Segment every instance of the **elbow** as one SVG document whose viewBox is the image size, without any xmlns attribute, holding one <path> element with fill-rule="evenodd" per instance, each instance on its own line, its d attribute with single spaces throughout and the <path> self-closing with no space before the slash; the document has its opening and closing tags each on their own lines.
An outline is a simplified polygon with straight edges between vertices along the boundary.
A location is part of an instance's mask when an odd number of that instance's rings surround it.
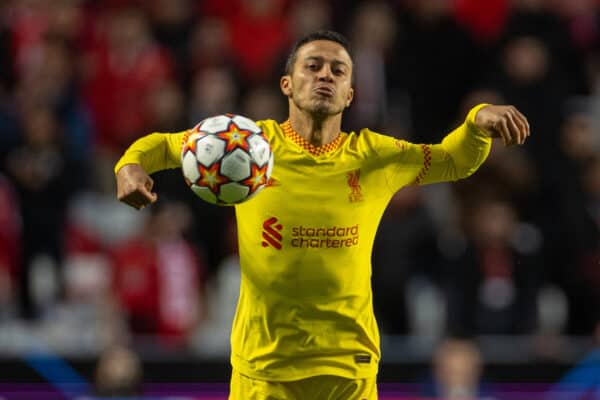
<svg viewBox="0 0 600 400">
<path fill-rule="evenodd" d="M 453 159 L 454 163 L 457 179 L 464 179 L 469 177 L 475 173 L 482 165 L 486 160 L 489 153 L 489 149 L 488 151 L 480 151 L 477 157 L 470 158 L 466 159 Z"/>
<path fill-rule="evenodd" d="M 465 170 L 463 170 L 458 179 L 465 179 L 469 177 L 474 174 L 477 170 L 479 168 L 470 168 Z"/>
<path fill-rule="evenodd" d="M 483 160 L 480 160 L 480 161 L 474 164 L 470 164 L 462 165 L 456 168 L 456 180 L 463 179 L 470 177 L 472 175 L 479 169 L 483 162 Z"/>
</svg>

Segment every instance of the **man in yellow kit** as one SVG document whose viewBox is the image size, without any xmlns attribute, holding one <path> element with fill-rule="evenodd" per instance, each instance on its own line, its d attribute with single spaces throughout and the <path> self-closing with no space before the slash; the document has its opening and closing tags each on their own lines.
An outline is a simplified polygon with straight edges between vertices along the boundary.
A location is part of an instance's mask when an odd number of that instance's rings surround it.
<svg viewBox="0 0 600 400">
<path fill-rule="evenodd" d="M 380 356 L 378 330 L 373 311 L 371 285 L 371 250 L 380 218 L 393 194 L 406 185 L 458 180 L 473 173 L 488 155 L 493 137 L 501 137 L 505 145 L 522 144 L 530 133 L 527 119 L 512 106 L 478 105 L 469 112 L 464 123 L 435 145 L 418 145 L 363 129 L 358 133 L 341 133 L 342 112 L 351 104 L 353 64 L 345 38 L 332 31 L 320 31 L 307 36 L 298 42 L 291 52 L 280 86 L 289 103 L 289 119 L 283 123 L 267 120 L 257 122 L 269 139 L 274 153 L 273 183 L 254 199 L 236 206 L 242 280 L 238 305 L 232 331 L 232 371 L 230 399 L 377 399 L 376 378 Z M 119 200 L 139 209 L 157 200 L 150 174 L 159 170 L 180 167 L 180 151 L 185 132 L 171 134 L 153 134 L 140 138 L 129 148 L 115 167 Z"/>
</svg>

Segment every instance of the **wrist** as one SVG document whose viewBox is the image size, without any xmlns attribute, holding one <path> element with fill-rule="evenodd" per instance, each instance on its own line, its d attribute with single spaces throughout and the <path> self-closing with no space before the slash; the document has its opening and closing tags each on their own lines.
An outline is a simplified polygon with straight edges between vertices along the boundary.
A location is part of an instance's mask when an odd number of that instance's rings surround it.
<svg viewBox="0 0 600 400">
<path fill-rule="evenodd" d="M 122 159 L 115 165 L 114 170 L 115 175 L 117 175 L 121 169 L 122 171 L 123 167 L 135 165 L 140 166 L 140 163 L 131 161 L 124 160 Z"/>
<path fill-rule="evenodd" d="M 486 103 L 482 103 L 475 106 L 471 109 L 467 115 L 465 122 L 470 129 L 479 134 L 483 135 L 487 137 L 491 137 L 491 135 L 484 127 L 480 126 L 477 122 L 477 115 L 480 110 L 490 105 L 490 104 Z"/>
</svg>

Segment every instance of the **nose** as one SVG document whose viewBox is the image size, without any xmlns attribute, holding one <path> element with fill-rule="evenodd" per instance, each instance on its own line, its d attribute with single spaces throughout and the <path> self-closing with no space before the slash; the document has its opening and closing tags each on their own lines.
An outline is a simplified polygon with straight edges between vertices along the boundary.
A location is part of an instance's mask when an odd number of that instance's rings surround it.
<svg viewBox="0 0 600 400">
<path fill-rule="evenodd" d="M 325 63 L 319 71 L 318 78 L 319 81 L 329 82 L 333 82 L 333 73 L 330 65 Z"/>
</svg>

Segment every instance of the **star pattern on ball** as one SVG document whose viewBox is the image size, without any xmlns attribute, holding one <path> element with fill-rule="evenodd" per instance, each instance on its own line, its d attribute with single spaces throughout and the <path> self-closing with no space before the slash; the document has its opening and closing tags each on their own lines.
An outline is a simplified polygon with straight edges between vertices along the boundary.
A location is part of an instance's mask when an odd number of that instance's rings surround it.
<svg viewBox="0 0 600 400">
<path fill-rule="evenodd" d="M 263 167 L 260 167 L 254 164 L 253 163 L 252 168 L 251 177 L 242 182 L 249 187 L 251 193 L 255 192 L 259 187 L 267 183 L 267 171 L 268 165 L 265 164 Z"/>
<path fill-rule="evenodd" d="M 185 143 L 184 153 L 185 155 L 185 152 L 190 151 L 196 154 L 197 146 L 197 145 L 199 138 L 197 135 L 191 135 L 193 136 L 189 137 Z"/>
<path fill-rule="evenodd" d="M 223 176 L 219 173 L 219 164 L 217 163 L 211 166 L 210 168 L 206 168 L 201 166 L 199 167 L 200 177 L 198 180 L 199 184 L 203 186 L 209 187 L 214 194 L 218 193 L 219 186 L 227 182 L 227 178 Z"/>
<path fill-rule="evenodd" d="M 218 133 L 217 136 L 227 141 L 225 152 L 229 152 L 237 148 L 241 148 L 245 151 L 249 151 L 249 145 L 247 139 L 252 133 L 251 131 L 247 130 L 240 129 L 236 124 L 230 123 L 227 131 Z"/>
</svg>

